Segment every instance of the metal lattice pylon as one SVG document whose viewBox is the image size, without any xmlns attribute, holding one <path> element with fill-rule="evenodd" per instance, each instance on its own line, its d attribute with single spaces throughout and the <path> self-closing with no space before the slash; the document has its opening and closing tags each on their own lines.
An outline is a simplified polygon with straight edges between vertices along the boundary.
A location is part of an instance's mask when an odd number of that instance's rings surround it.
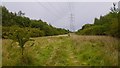
<svg viewBox="0 0 120 68">
<path fill-rule="evenodd" d="M 69 1 L 69 6 L 70 14 L 69 23 L 70 21 L 69 25 L 70 23 L 70 29 L 69 30 L 73 32 L 75 31 L 74 26 L 75 21 L 75 17 L 72 11 L 73 9 L 73 7 L 71 3 Z M 70 33 L 69 32 L 69 34 L 70 34 Z"/>
</svg>

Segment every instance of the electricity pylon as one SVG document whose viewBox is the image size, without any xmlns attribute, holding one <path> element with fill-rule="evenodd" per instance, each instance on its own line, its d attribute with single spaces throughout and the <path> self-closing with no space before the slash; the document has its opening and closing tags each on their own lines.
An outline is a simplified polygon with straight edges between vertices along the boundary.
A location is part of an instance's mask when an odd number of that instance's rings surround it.
<svg viewBox="0 0 120 68">
<path fill-rule="evenodd" d="M 74 32 L 74 24 L 75 20 L 74 15 L 72 11 L 73 8 L 69 2 L 69 4 L 70 16 L 69 18 L 71 19 L 69 19 L 70 21 L 69 20 L 70 24 L 69 22 L 70 26 L 69 31 Z M 68 36 L 71 36 L 71 33 L 69 32 Z"/>
</svg>

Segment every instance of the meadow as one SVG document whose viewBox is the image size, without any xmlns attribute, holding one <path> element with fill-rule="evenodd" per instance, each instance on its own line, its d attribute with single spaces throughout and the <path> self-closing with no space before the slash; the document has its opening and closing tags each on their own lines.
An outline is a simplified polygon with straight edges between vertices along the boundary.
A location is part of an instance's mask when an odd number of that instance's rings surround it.
<svg viewBox="0 0 120 68">
<path fill-rule="evenodd" d="M 118 65 L 118 46 L 119 42 L 118 39 L 108 36 L 87 36 L 81 35 L 83 36 L 77 35 L 73 35 L 71 36 L 55 36 L 41 37 L 31 38 L 35 40 L 36 41 L 29 41 L 25 44 L 24 57 L 25 58 L 21 58 L 21 49 L 18 44 L 17 42 L 13 42 L 12 40 L 8 39 L 2 39 L 2 65 L 5 66 L 114 66 Z M 33 43 L 36 43 L 32 46 L 29 46 Z"/>
</svg>

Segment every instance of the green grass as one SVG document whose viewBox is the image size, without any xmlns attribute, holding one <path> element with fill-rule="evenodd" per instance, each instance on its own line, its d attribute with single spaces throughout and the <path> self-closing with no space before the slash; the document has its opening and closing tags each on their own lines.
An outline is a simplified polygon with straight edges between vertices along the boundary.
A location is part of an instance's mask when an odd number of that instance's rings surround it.
<svg viewBox="0 0 120 68">
<path fill-rule="evenodd" d="M 3 53 L 2 58 L 2 62 L 3 66 L 23 66 L 21 65 L 28 66 L 114 66 L 118 64 L 118 41 L 116 38 L 105 36 L 80 36 L 74 35 L 71 37 L 43 37 L 33 38 L 35 43 L 34 46 L 28 46 L 33 43 L 31 42 L 30 41 L 25 44 L 24 58 L 22 60 L 21 57 L 21 50 L 17 43 L 13 43 L 12 45 L 12 40 L 8 39 L 3 39 L 2 41 Z M 23 60 L 24 62 L 24 63 L 22 62 Z"/>
<path fill-rule="evenodd" d="M 0 16 L 0 68 L 2 65 L 2 41 L 1 36 L 2 38 L 2 24 L 1 26 L 2 21 L 2 17 Z M 0 15 L 2 13 L 1 8 L 0 9 Z"/>
</svg>

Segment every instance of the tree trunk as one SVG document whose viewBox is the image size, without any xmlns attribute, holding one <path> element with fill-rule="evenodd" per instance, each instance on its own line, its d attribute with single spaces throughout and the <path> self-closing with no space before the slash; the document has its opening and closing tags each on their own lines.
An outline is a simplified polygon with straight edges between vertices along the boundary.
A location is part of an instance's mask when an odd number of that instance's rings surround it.
<svg viewBox="0 0 120 68">
<path fill-rule="evenodd" d="M 22 48 L 22 56 L 24 52 L 24 48 Z"/>
<path fill-rule="evenodd" d="M 24 65 L 24 48 L 22 46 L 21 51 L 21 64 Z"/>
</svg>

